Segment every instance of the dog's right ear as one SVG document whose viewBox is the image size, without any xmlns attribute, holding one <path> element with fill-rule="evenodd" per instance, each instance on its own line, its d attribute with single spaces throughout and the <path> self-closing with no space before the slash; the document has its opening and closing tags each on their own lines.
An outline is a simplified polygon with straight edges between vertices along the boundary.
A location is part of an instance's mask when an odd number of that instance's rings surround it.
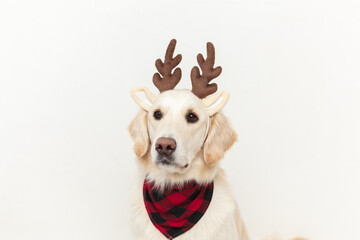
<svg viewBox="0 0 360 240">
<path fill-rule="evenodd" d="M 155 95 L 149 90 L 145 87 L 137 87 L 131 90 L 131 95 L 134 100 L 143 110 L 148 111 L 149 111 L 151 107 L 155 101 L 157 97 L 156 95 Z M 145 95 L 144 97 L 140 97 L 140 94 L 144 94 Z"/>
<path fill-rule="evenodd" d="M 147 112 L 144 110 L 142 108 L 131 122 L 128 129 L 131 136 L 134 141 L 134 150 L 135 154 L 139 157 L 144 157 L 147 152 L 149 148 L 150 142 L 147 125 Z"/>
</svg>

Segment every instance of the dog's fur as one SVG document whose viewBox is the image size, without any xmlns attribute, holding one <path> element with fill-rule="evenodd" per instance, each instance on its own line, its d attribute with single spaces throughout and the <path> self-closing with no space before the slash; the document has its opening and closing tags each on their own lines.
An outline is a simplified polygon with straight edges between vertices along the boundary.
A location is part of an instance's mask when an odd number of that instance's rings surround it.
<svg viewBox="0 0 360 240">
<path fill-rule="evenodd" d="M 211 102 L 210 107 L 188 90 L 170 90 L 162 93 L 158 97 L 152 96 L 148 97 L 149 104 L 139 100 L 135 99 L 142 108 L 129 126 L 130 135 L 134 141 L 134 150 L 137 156 L 140 171 L 133 185 L 131 195 L 131 205 L 133 213 L 133 226 L 136 240 L 157 240 L 166 239 L 153 225 L 148 215 L 143 202 L 142 188 L 145 177 L 154 182 L 161 189 L 175 185 L 180 185 L 189 180 L 196 180 L 199 184 L 214 181 L 214 188 L 213 197 L 209 207 L 204 215 L 196 225 L 188 231 L 175 239 L 180 240 L 248 240 L 246 229 L 238 208 L 230 189 L 223 169 L 219 168 L 219 162 L 223 157 L 225 153 L 238 138 L 225 115 L 220 111 L 221 107 L 214 113 L 209 115 L 209 108 L 215 104 L 225 105 L 224 99 L 213 98 L 220 101 Z M 160 137 L 173 138 L 176 142 L 176 149 L 172 156 L 173 164 L 162 164 L 159 155 L 155 149 L 155 143 Z M 186 115 L 190 112 L 195 113 L 199 120 L 195 123 L 186 122 Z M 163 117 L 159 120 L 154 119 L 153 113 L 159 109 L 162 113 Z"/>
</svg>

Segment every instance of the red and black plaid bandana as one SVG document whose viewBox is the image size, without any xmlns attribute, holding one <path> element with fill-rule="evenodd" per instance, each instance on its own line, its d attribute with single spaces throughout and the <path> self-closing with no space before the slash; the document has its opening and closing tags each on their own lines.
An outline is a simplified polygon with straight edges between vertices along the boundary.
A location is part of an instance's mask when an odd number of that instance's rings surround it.
<svg viewBox="0 0 360 240">
<path fill-rule="evenodd" d="M 143 187 L 143 192 L 145 207 L 152 222 L 157 229 L 168 239 L 172 239 L 191 229 L 201 218 L 206 211 L 212 198 L 214 184 L 213 182 L 205 185 L 200 185 L 194 181 L 189 182 L 180 188 L 175 185 L 172 189 L 161 192 L 155 188 L 153 183 L 149 182 L 145 179 Z"/>
</svg>

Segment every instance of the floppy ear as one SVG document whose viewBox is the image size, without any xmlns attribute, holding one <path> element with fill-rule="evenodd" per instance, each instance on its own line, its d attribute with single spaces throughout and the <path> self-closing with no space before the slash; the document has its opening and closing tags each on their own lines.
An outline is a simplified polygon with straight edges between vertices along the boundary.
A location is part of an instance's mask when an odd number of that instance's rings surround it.
<svg viewBox="0 0 360 240">
<path fill-rule="evenodd" d="M 144 157 L 147 152 L 149 148 L 150 142 L 147 125 L 147 113 L 146 111 L 141 109 L 136 116 L 131 122 L 128 129 L 131 136 L 134 141 L 134 150 L 135 154 L 139 157 Z"/>
<path fill-rule="evenodd" d="M 208 135 L 203 148 L 203 154 L 205 162 L 209 165 L 213 165 L 223 158 L 225 153 L 233 144 L 237 139 L 237 135 L 231 126 L 228 120 L 221 111 L 217 113 L 217 114 L 213 115 L 210 126 Z"/>
</svg>

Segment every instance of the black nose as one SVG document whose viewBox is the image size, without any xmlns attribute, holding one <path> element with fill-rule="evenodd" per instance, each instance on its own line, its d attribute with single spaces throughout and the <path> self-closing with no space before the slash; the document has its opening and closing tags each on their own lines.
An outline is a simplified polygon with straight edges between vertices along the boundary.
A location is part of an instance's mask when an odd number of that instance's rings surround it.
<svg viewBox="0 0 360 240">
<path fill-rule="evenodd" d="M 162 137 L 157 140 L 155 145 L 156 151 L 160 154 L 165 154 L 169 156 L 175 151 L 176 147 L 176 142 L 175 140 L 171 138 L 166 138 Z"/>
</svg>

